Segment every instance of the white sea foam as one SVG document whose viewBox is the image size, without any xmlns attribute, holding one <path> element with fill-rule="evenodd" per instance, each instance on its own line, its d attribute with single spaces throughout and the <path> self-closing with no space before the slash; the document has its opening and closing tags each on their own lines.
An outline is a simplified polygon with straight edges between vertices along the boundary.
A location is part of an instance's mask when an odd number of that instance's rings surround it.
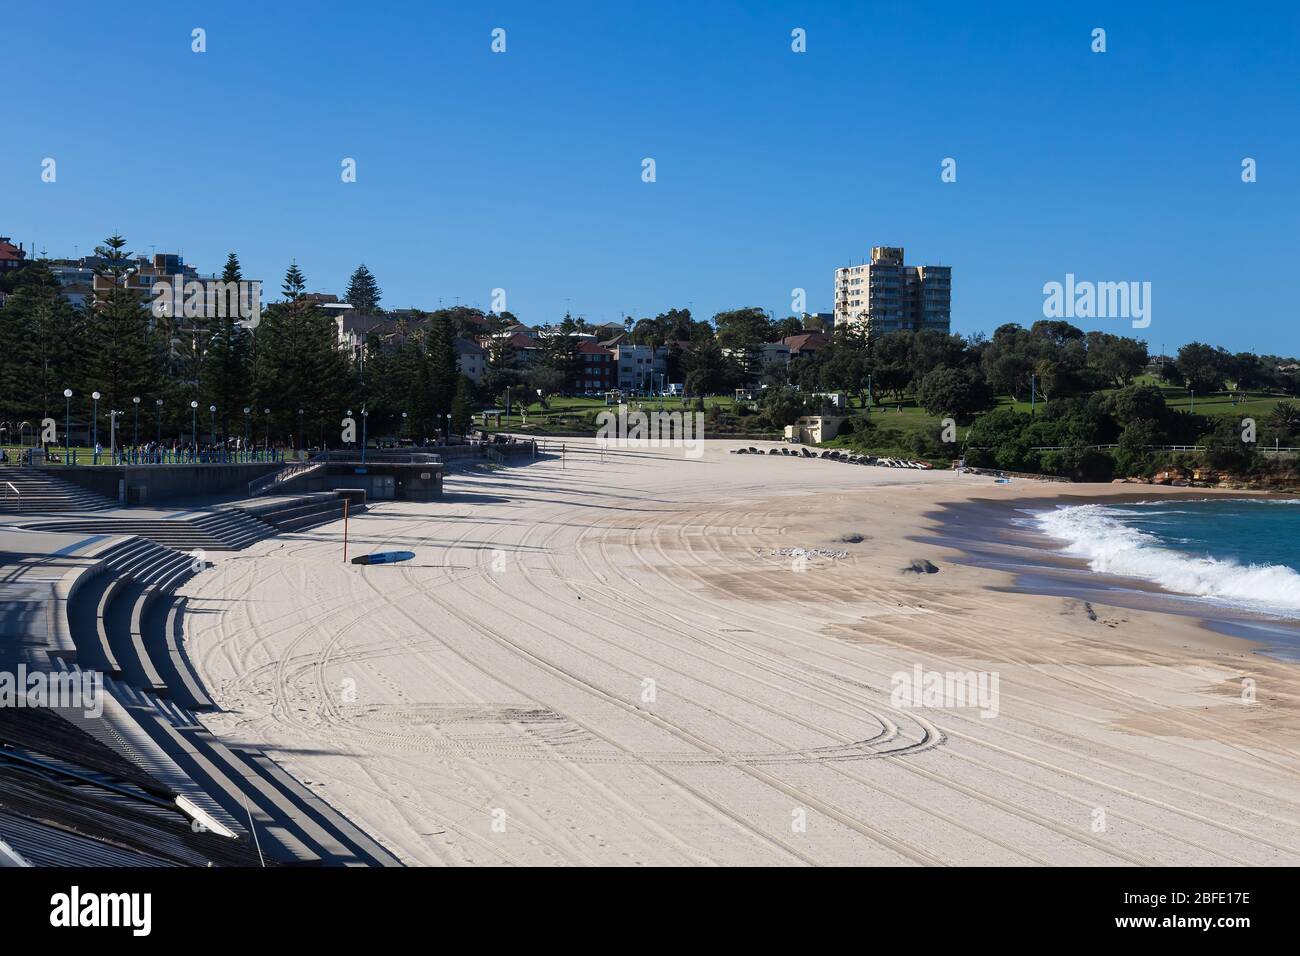
<svg viewBox="0 0 1300 956">
<path fill-rule="evenodd" d="M 1300 574 L 1285 565 L 1243 564 L 1233 560 L 1184 553 L 1165 547 L 1157 537 L 1124 524 L 1100 504 L 1065 507 L 1035 515 L 1039 527 L 1048 534 L 1068 542 L 1065 553 L 1086 560 L 1093 571 L 1139 578 L 1157 584 L 1167 590 L 1200 597 L 1231 606 L 1290 617 L 1300 617 Z"/>
</svg>

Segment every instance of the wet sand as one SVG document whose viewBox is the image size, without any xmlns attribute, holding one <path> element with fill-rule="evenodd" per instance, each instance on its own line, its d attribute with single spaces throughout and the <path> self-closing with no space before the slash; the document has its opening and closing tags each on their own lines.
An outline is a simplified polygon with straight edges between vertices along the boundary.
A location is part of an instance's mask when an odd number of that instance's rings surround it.
<svg viewBox="0 0 1300 956">
<path fill-rule="evenodd" d="M 1066 544 L 1048 537 L 1033 525 L 1032 514 L 1056 507 L 1102 503 L 1118 505 L 1173 497 L 1242 499 L 1250 494 L 1237 490 L 1151 488 L 1144 493 L 1118 492 L 1096 485 L 1093 494 L 1084 496 L 976 498 L 948 503 L 926 516 L 934 523 L 935 533 L 920 536 L 918 540 L 959 549 L 963 563 L 1012 574 L 1012 583 L 994 586 L 1012 593 L 1047 594 L 1116 607 L 1189 617 L 1217 634 L 1248 640 L 1260 654 L 1300 663 L 1300 622 L 1163 589 L 1158 584 L 1137 578 L 1094 572 L 1085 560 L 1065 555 L 1058 549 Z M 1262 493 L 1253 497 L 1292 497 Z"/>
</svg>

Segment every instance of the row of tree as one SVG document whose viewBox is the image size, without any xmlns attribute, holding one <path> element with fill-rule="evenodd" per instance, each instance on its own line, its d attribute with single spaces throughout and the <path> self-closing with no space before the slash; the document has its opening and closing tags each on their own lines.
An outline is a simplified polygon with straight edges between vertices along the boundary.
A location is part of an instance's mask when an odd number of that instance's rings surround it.
<svg viewBox="0 0 1300 956">
<path fill-rule="evenodd" d="M 95 252 L 99 281 L 82 306 L 74 306 L 47 265 L 39 260 L 29 263 L 8 280 L 9 294 L 0 315 L 0 421 L 15 423 L 64 418 L 64 389 L 71 389 L 73 418 L 84 422 L 92 410 L 91 393 L 99 391 L 98 410 L 104 424 L 112 409 L 127 413 L 120 426 L 134 435 L 133 417 L 139 421 L 140 439 L 188 440 L 195 417 L 204 442 L 212 440 L 212 414 L 206 410 L 214 404 L 217 441 L 246 434 L 260 443 L 267 434 L 275 443 L 310 446 L 337 445 L 342 413 L 368 411 L 373 434 L 430 438 L 447 426 L 446 416 L 455 412 L 455 426 L 467 427 L 475 398 L 456 366 L 453 316 L 431 314 L 394 354 L 368 342 L 366 362 L 353 362 L 339 347 L 335 323 L 306 293 L 306 278 L 295 262 L 286 271 L 280 299 L 263 309 L 255 328 L 247 328 L 233 312 L 224 317 L 155 317 L 148 301 L 127 280 L 134 263 L 121 236 L 111 236 Z M 378 309 L 379 288 L 363 265 L 348 286 L 358 308 Z M 243 278 L 238 256 L 231 252 L 221 275 L 222 282 L 239 283 Z M 191 401 L 204 411 L 193 417 Z"/>
<path fill-rule="evenodd" d="M 61 417 L 64 388 L 72 389 L 78 419 L 90 412 L 89 392 L 101 391 L 100 411 L 130 410 L 138 396 L 143 420 L 168 437 L 189 436 L 191 401 L 216 406 L 217 435 L 266 434 L 285 444 L 334 445 L 343 411 L 368 412 L 371 436 L 433 437 L 448 425 L 464 430 L 479 403 L 563 392 L 582 376 L 584 319 L 569 315 L 544 330 L 526 363 L 504 331 L 518 323 L 516 316 L 467 308 L 393 312 L 385 336 L 371 335 L 357 360 L 339 348 L 335 323 L 306 291 L 306 278 L 295 262 L 286 271 L 280 299 L 265 308 L 256 329 L 246 329 L 236 316 L 156 318 L 127 278 L 134 263 L 121 236 L 111 236 L 95 252 L 100 283 L 82 307 L 73 307 L 50 270 L 38 260 L 5 279 L 11 293 L 0 315 L 0 421 Z M 1124 390 L 1145 370 L 1155 368 L 1165 381 L 1201 393 L 1225 389 L 1300 391 L 1300 365 L 1282 357 L 1237 353 L 1190 342 L 1172 359 L 1153 362 L 1145 344 L 1133 338 L 1080 329 L 1060 320 L 1001 325 L 989 336 L 903 331 L 867 336 L 858 325 L 835 329 L 822 349 L 761 367 L 762 345 L 813 328 L 817 324 L 747 308 L 719 312 L 709 321 L 696 320 L 686 308 L 623 323 L 631 343 L 665 350 L 668 381 L 684 382 L 687 395 L 724 394 L 758 380 L 768 387 L 763 415 L 778 425 L 810 409 L 807 397 L 834 390 L 867 399 L 900 401 L 909 396 L 930 413 L 967 423 L 1006 397 L 1046 401 L 1048 411 L 1034 427 L 1111 390 Z M 1198 427 L 1162 413 L 1088 431 L 1117 438 L 1132 426 L 1130 446 L 1142 435 L 1161 437 L 1173 444 L 1196 441 Z M 479 389 L 457 371 L 456 339 L 486 334 L 491 343 L 488 367 Z M 375 276 L 362 264 L 351 276 L 345 298 L 362 313 L 380 313 L 381 292 Z M 226 283 L 243 281 L 239 259 L 231 252 L 221 276 Z M 989 446 L 1006 447 L 1005 436 L 992 436 Z M 1003 420 L 984 415 L 981 429 Z"/>
</svg>

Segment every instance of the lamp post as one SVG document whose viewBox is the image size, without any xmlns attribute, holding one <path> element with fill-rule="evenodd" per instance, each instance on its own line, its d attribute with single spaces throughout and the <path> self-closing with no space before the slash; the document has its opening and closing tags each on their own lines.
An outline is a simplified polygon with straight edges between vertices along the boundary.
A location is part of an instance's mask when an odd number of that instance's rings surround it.
<svg viewBox="0 0 1300 956">
<path fill-rule="evenodd" d="M 451 420 L 452 416 L 450 412 L 445 414 L 446 422 L 446 442 L 449 447 L 451 444 Z"/>
<path fill-rule="evenodd" d="M 269 418 L 271 411 L 269 407 L 264 408 L 265 422 L 265 447 L 269 457 L 270 448 L 269 443 Z"/>
<path fill-rule="evenodd" d="M 63 394 L 65 398 L 65 464 L 71 464 L 70 435 L 70 399 L 73 393 L 71 389 L 65 389 Z"/>
<path fill-rule="evenodd" d="M 192 400 L 190 405 L 192 412 L 192 452 L 193 460 L 197 462 L 197 443 L 196 420 L 197 410 L 198 404 L 196 400 Z"/>
<path fill-rule="evenodd" d="M 123 413 L 110 407 L 110 463 L 112 463 L 116 448 L 115 442 L 116 434 L 116 418 Z"/>
<path fill-rule="evenodd" d="M 1194 414 L 1195 407 L 1194 403 L 1195 397 L 1194 388 L 1189 388 L 1190 402 L 1190 413 Z"/>
<path fill-rule="evenodd" d="M 139 431 L 138 427 L 139 423 L 139 408 L 141 400 L 139 396 L 133 397 L 134 413 L 134 423 L 133 446 L 139 447 Z"/>
<path fill-rule="evenodd" d="M 300 461 L 305 459 L 303 444 L 303 423 L 304 409 L 300 408 L 298 410 L 298 448 Z"/>
<path fill-rule="evenodd" d="M 93 431 L 92 442 L 92 449 L 93 463 L 97 464 L 98 449 L 97 432 L 97 403 L 102 394 L 98 391 L 92 392 L 92 427 Z"/>
<path fill-rule="evenodd" d="M 248 451 L 248 446 L 251 438 L 250 421 L 251 408 L 246 405 L 243 409 L 245 417 L 245 426 L 244 445 L 245 455 Z"/>
<path fill-rule="evenodd" d="M 161 409 L 164 401 L 160 398 L 155 400 L 156 408 L 156 416 L 157 436 L 156 441 L 159 447 L 157 450 L 161 454 Z"/>
<path fill-rule="evenodd" d="M 402 412 L 403 426 L 403 435 L 409 439 L 409 428 L 408 413 L 405 411 Z"/>
<path fill-rule="evenodd" d="M 210 404 L 209 408 L 210 414 L 211 442 L 214 447 L 217 443 L 217 438 L 215 430 L 215 414 L 216 408 L 215 404 Z"/>
<path fill-rule="evenodd" d="M 363 421 L 363 437 L 361 453 L 361 463 L 364 467 L 366 456 L 367 436 L 368 410 L 364 406 L 361 413 Z"/>
</svg>

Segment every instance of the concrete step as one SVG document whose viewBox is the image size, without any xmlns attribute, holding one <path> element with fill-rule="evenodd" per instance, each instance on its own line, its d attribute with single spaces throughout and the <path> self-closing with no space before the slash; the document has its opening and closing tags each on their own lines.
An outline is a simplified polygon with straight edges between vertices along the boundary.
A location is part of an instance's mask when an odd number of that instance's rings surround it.
<svg viewBox="0 0 1300 956">
<path fill-rule="evenodd" d="M 104 611 L 103 624 L 105 634 L 121 672 L 120 680 L 141 689 L 164 693 L 167 686 L 154 667 L 143 644 L 139 628 L 147 587 L 138 581 L 126 580 L 113 589 Z"/>
<path fill-rule="evenodd" d="M 260 788 L 249 784 L 252 772 L 218 740 L 205 731 L 181 731 L 157 711 L 151 708 L 148 712 L 149 720 L 141 719 L 140 723 L 168 756 L 172 759 L 230 816 L 239 821 L 245 831 L 252 826 L 255 836 L 249 840 L 259 845 L 265 856 L 280 862 L 299 865 L 320 865 L 323 857 L 287 826 L 281 814 Z"/>
<path fill-rule="evenodd" d="M 234 751 L 287 794 L 301 801 L 303 811 L 314 815 L 319 823 L 333 834 L 336 840 L 354 852 L 360 860 L 370 865 L 389 867 L 398 867 L 402 865 L 396 857 L 370 837 L 353 825 L 335 810 L 283 770 L 277 763 L 265 754 L 252 748 L 234 747 Z"/>
<path fill-rule="evenodd" d="M 185 708 L 209 709 L 214 706 L 184 651 L 183 642 L 183 610 L 187 599 L 168 594 L 154 602 L 149 609 L 145 621 L 145 642 L 151 656 L 167 684 L 171 700 Z"/>
<path fill-rule="evenodd" d="M 0 511 L 8 514 L 73 511 L 94 511 L 117 507 L 117 502 L 84 489 L 53 474 L 47 469 L 25 466 L 0 466 Z M 10 483 L 20 493 L 13 497 L 8 487 Z"/>
</svg>

